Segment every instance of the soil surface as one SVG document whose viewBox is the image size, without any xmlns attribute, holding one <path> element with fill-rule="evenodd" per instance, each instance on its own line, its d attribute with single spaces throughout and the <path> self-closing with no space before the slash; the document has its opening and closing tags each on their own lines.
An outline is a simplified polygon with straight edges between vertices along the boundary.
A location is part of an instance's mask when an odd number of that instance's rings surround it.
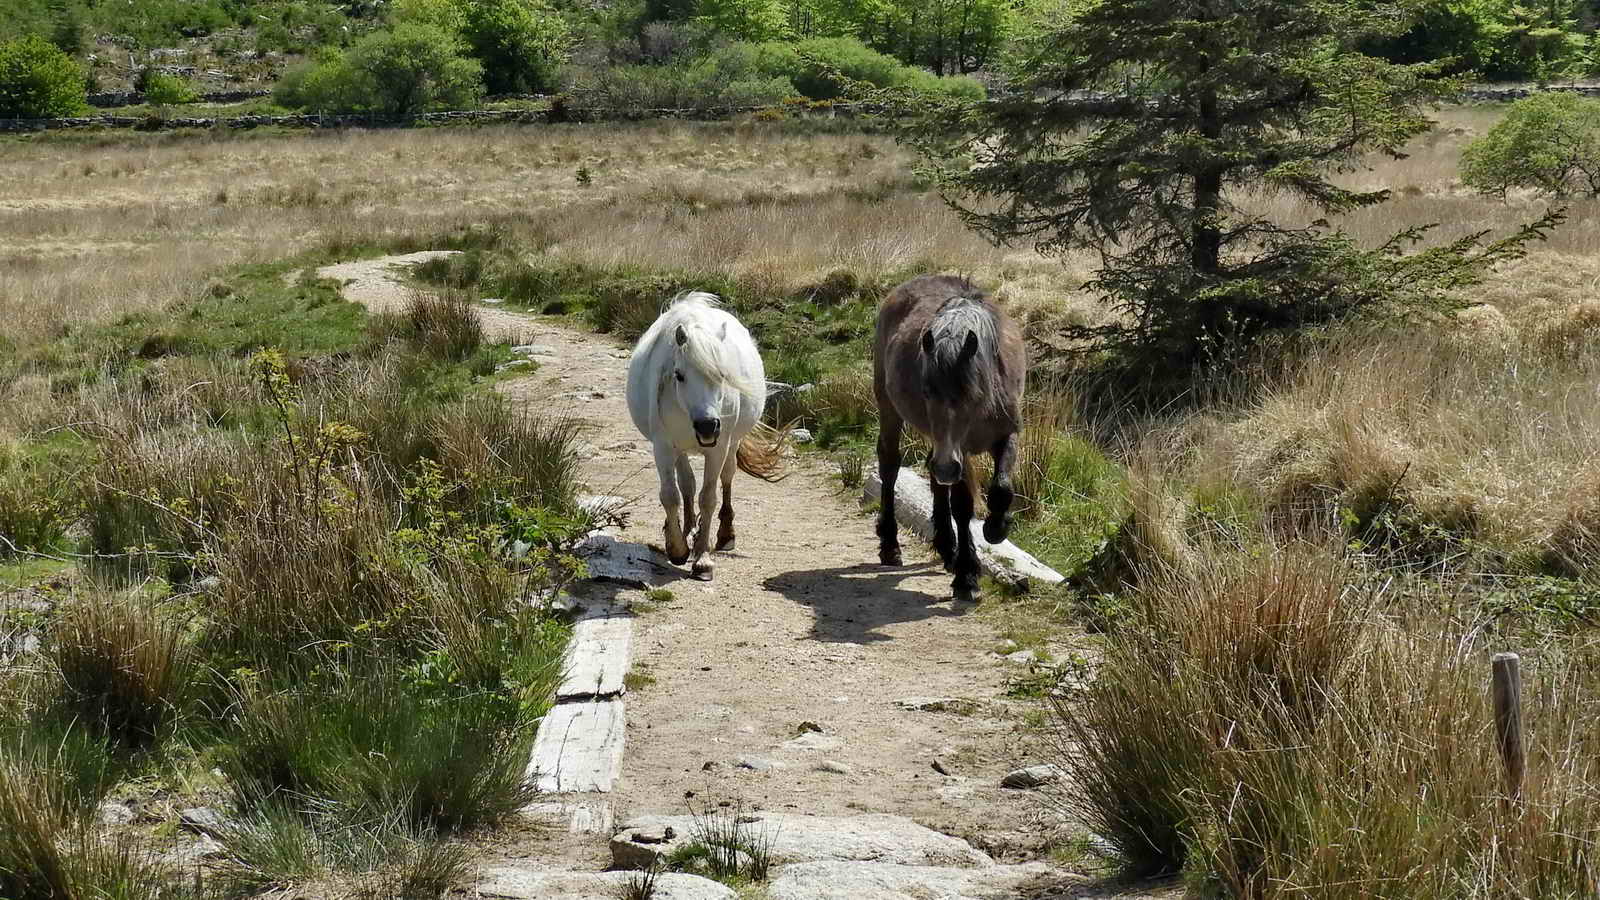
<svg viewBox="0 0 1600 900">
<path fill-rule="evenodd" d="M 714 581 L 694 581 L 685 567 L 661 567 L 654 582 L 671 596 L 644 603 L 644 591 L 621 589 L 619 598 L 637 605 L 632 668 L 638 676 L 626 695 L 627 733 L 620 783 L 610 796 L 617 824 L 643 813 L 679 814 L 728 800 L 750 809 L 815 815 L 894 814 L 966 840 L 1004 862 L 1038 858 L 1070 828 L 1039 792 L 1000 788 L 1001 778 L 1015 768 L 1049 761 L 1021 722 L 1036 702 L 1006 698 L 1006 682 L 1018 666 L 999 657 L 1000 640 L 980 612 L 981 604 L 957 604 L 932 549 L 904 533 L 904 567 L 879 566 L 873 521 L 820 454 L 803 454 L 787 461 L 788 478 L 770 484 L 740 473 L 733 484 L 737 550 L 715 554 Z M 538 413 L 569 414 L 587 423 L 582 468 L 587 492 L 626 497 L 622 539 L 661 545 L 663 516 L 650 444 L 633 426 L 626 407 L 627 346 L 608 336 L 585 332 L 563 321 L 494 309 L 485 323 L 537 346 L 537 372 L 496 386 L 516 404 Z M 501 836 L 491 853 L 550 857 L 551 865 L 602 868 L 610 862 L 604 838 L 547 830 Z M 318 275 L 351 280 L 345 296 L 375 306 L 401 302 L 409 288 L 397 282 L 393 264 L 427 257 L 417 254 L 323 268 Z M 916 697 L 962 698 L 958 711 L 920 711 L 895 701 Z M 1078 896 L 1151 896 L 1087 884 Z"/>
</svg>

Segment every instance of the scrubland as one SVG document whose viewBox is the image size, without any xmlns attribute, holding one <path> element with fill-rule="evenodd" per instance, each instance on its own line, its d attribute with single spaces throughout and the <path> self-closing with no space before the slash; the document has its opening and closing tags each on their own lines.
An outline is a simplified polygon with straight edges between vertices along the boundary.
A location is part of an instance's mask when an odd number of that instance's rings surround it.
<svg viewBox="0 0 1600 900">
<path fill-rule="evenodd" d="M 16 544 L 7 573 L 4 780 L 0 862 L 47 880 L 0 887 L 29 898 L 111 866 L 140 866 L 149 835 L 134 830 L 110 857 L 92 825 L 99 801 L 136 783 L 233 806 L 248 825 L 224 836 L 228 878 L 247 889 L 363 877 L 372 893 L 434 890 L 461 861 L 452 836 L 501 816 L 522 790 L 505 766 L 540 707 L 563 626 L 517 603 L 568 578 L 563 540 L 574 531 L 570 422 L 523 419 L 484 390 L 505 351 L 459 335 L 458 303 L 372 321 L 306 273 L 320 262 L 397 250 L 453 247 L 467 252 L 417 272 L 449 301 L 489 296 L 631 337 L 677 288 L 722 292 L 758 335 L 772 380 L 811 388 L 776 395 L 774 420 L 807 425 L 853 486 L 876 426 L 867 356 L 874 302 L 899 279 L 930 270 L 963 272 L 993 291 L 1026 326 L 1037 361 L 1018 480 L 1024 516 L 1016 537 L 1071 576 L 1060 591 L 986 599 L 984 608 L 1049 655 L 1032 687 L 1051 711 L 1028 731 L 1073 773 L 1060 804 L 1137 873 L 1184 871 L 1202 896 L 1591 897 L 1600 871 L 1595 616 L 1600 607 L 1600 207 L 1577 205 L 1550 240 L 1467 291 L 1465 311 L 1431 321 L 1351 326 L 1269 349 L 1159 399 L 1119 392 L 1089 365 L 1062 355 L 1055 326 L 1105 316 L 1085 287 L 1094 259 L 1053 260 L 981 242 L 918 179 L 909 156 L 882 135 L 780 122 L 276 134 L 49 137 L 0 144 L 0 532 Z M 1499 113 L 1475 107 L 1448 110 L 1405 160 L 1376 159 L 1351 182 L 1392 187 L 1395 200 L 1341 223 L 1368 242 L 1411 224 L 1442 223 L 1429 240 L 1511 230 L 1545 211 L 1535 197 L 1488 200 L 1463 191 L 1454 175 L 1461 147 Z M 1530 775 L 1519 799 L 1504 796 L 1486 689 L 1489 653 L 1523 653 Z M 356 723 L 339 718 L 355 699 L 393 713 Z M 1261 195 L 1243 199 L 1292 221 L 1303 211 Z M 435 724 L 418 737 L 389 727 L 418 718 Z M 374 748 L 418 767 L 373 767 Z"/>
</svg>

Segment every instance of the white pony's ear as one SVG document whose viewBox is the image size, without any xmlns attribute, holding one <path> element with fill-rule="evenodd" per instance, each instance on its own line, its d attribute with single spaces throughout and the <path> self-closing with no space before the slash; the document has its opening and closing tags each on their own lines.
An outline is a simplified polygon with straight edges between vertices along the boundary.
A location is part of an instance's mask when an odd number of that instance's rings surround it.
<svg viewBox="0 0 1600 900">
<path fill-rule="evenodd" d="M 687 343 L 688 336 L 683 324 L 676 327 L 675 337 L 675 341 L 677 345 L 681 346 Z"/>
<path fill-rule="evenodd" d="M 718 336 L 718 340 L 725 340 L 727 336 L 728 324 L 726 318 L 722 323 Z"/>
</svg>

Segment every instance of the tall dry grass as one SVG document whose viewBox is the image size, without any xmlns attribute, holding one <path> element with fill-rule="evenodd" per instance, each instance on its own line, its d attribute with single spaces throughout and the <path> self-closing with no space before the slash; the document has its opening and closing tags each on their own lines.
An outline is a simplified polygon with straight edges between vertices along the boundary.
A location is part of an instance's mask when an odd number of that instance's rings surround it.
<svg viewBox="0 0 1600 900">
<path fill-rule="evenodd" d="M 1193 413 L 1149 432 L 1139 452 L 1149 460 L 1157 491 L 1175 492 L 1192 508 L 1212 497 L 1252 507 L 1269 520 L 1303 527 L 1342 526 L 1354 536 L 1423 557 L 1487 549 L 1500 569 L 1526 570 L 1550 563 L 1577 575 L 1594 574 L 1593 561 L 1582 549 L 1590 545 L 1597 506 L 1592 475 L 1600 452 L 1600 360 L 1590 343 L 1557 352 L 1510 334 L 1515 344 L 1481 340 L 1469 330 L 1448 328 L 1431 335 L 1361 330 L 1328 342 L 1297 359 L 1290 372 L 1264 391 L 1252 389 L 1243 401 Z"/>
<path fill-rule="evenodd" d="M 1409 605 L 1389 578 L 1377 577 L 1339 551 L 1294 541 L 1261 552 L 1209 552 L 1185 569 L 1149 570 L 1131 599 L 1132 618 L 1110 636 L 1096 681 L 1080 693 L 1057 696 L 1058 752 L 1072 773 L 1063 800 L 1140 872 L 1185 870 L 1202 891 L 1232 897 L 1591 897 L 1600 868 L 1600 794 L 1594 778 L 1600 759 L 1588 727 L 1595 695 L 1592 648 L 1581 642 L 1545 648 L 1534 657 L 1525 706 L 1530 738 L 1530 777 L 1520 804 L 1507 800 L 1486 689 L 1490 643 L 1442 610 Z"/>
</svg>

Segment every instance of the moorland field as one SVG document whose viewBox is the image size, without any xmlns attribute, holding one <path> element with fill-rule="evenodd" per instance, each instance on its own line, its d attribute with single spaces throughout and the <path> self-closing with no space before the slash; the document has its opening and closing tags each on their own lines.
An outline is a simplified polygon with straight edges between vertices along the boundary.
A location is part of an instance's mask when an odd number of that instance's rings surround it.
<svg viewBox="0 0 1600 900">
<path fill-rule="evenodd" d="M 632 339 L 679 288 L 716 290 L 753 327 L 772 381 L 815 386 L 773 403 L 773 422 L 806 426 L 846 487 L 857 487 L 875 435 L 868 345 L 875 301 L 909 275 L 942 270 L 970 275 L 1025 325 L 1036 364 L 1018 484 L 1024 515 L 1015 539 L 1070 577 L 1062 589 L 1012 597 L 990 585 L 984 614 L 1040 652 L 1027 689 L 1040 713 L 1017 725 L 1072 772 L 1060 812 L 1110 841 L 1134 872 L 1187 871 L 1196 889 L 1242 896 L 1591 897 L 1600 869 L 1600 742 L 1592 727 L 1600 693 L 1594 625 L 1600 601 L 1600 206 L 1577 201 L 1552 237 L 1468 290 L 1474 303 L 1454 316 L 1328 330 L 1195 380 L 1193 391 L 1152 401 L 1063 353 L 1058 326 L 1107 316 L 1086 288 L 1095 260 L 992 247 L 964 227 L 892 139 L 850 123 L 756 121 L 357 131 L 308 134 L 44 135 L 0 143 L 0 536 L 0 743 L 0 896 L 86 896 L 84 884 L 122 884 L 115 896 L 243 895 L 300 880 L 355 878 L 373 895 L 439 895 L 471 861 L 450 835 L 499 822 L 529 798 L 520 777 L 532 725 L 548 706 L 566 624 L 527 602 L 575 577 L 569 542 L 587 523 L 574 501 L 576 429 L 558 413 L 518 409 L 491 390 L 510 351 L 485 340 L 470 310 L 484 296 Z M 1487 199 L 1459 185 L 1459 154 L 1503 109 L 1448 107 L 1405 159 L 1375 158 L 1348 182 L 1394 189 L 1394 199 L 1338 223 L 1369 244 L 1407 225 L 1440 223 L 1429 241 L 1514 229 L 1545 211 L 1542 199 Z M 113 784 L 144 781 L 237 810 L 220 875 L 181 887 L 139 850 L 145 831 L 104 842 L 95 810 Z M 415 271 L 419 291 L 405 314 L 369 315 L 313 274 L 324 263 L 421 249 L 465 251 Z M 1486 689 L 1490 653 L 1522 652 L 1530 771 L 1519 801 L 1504 799 Z M 1314 214 L 1264 193 L 1244 200 L 1290 222 Z"/>
</svg>

